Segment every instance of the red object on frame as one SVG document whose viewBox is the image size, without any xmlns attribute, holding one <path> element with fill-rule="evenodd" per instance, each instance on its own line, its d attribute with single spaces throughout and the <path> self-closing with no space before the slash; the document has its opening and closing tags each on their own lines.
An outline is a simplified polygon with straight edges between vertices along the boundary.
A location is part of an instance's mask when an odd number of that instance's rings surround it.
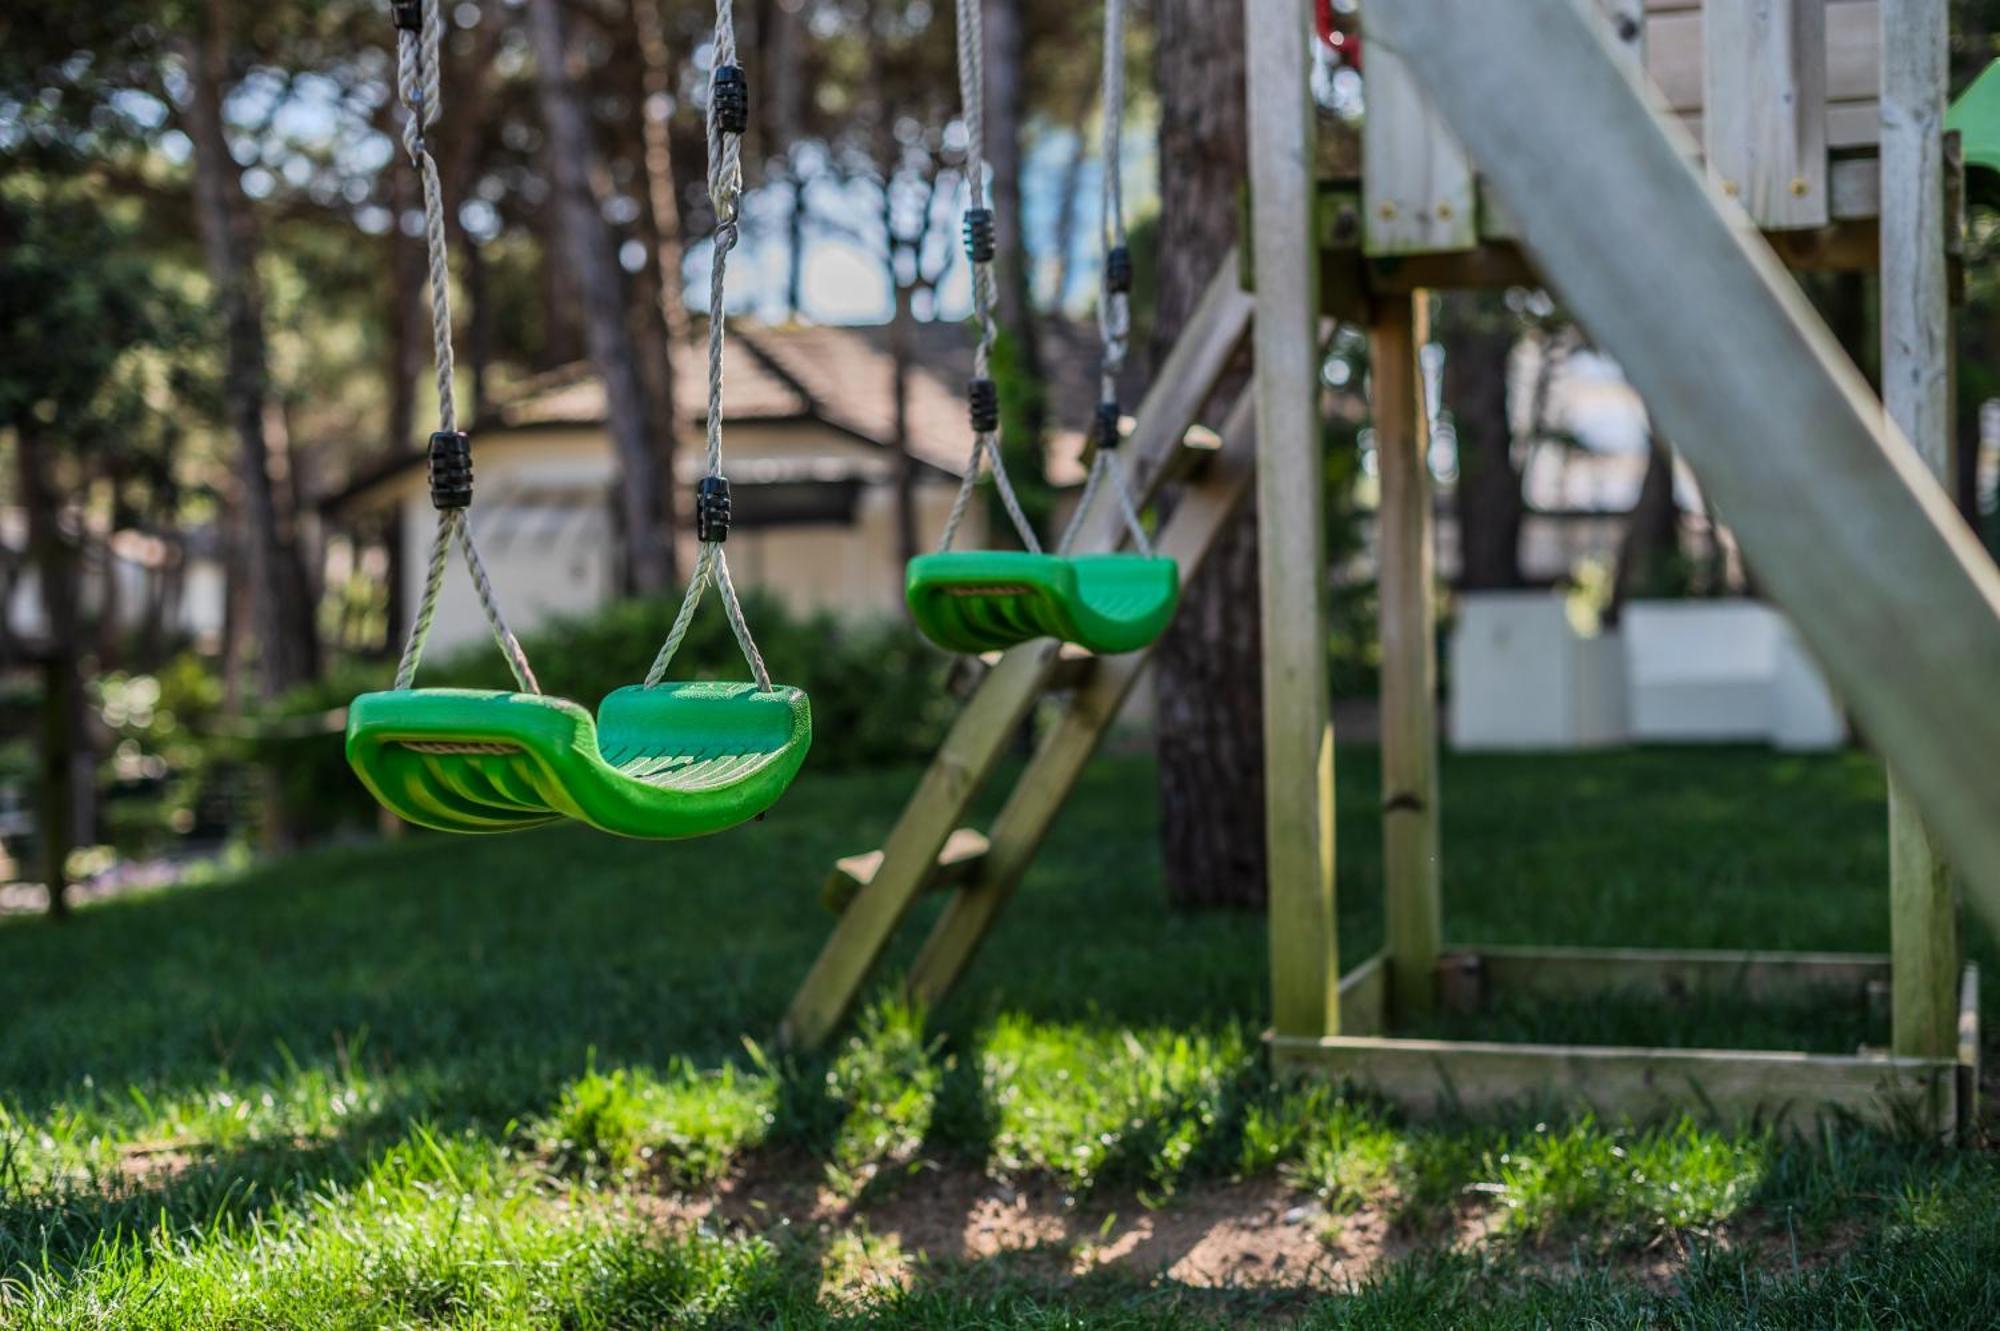
<svg viewBox="0 0 2000 1331">
<path fill-rule="evenodd" d="M 1358 71 L 1362 62 L 1360 31 L 1342 27 L 1333 7 L 1333 0 L 1316 0 L 1314 7 L 1316 31 L 1320 39 L 1340 58 L 1341 62 Z"/>
</svg>

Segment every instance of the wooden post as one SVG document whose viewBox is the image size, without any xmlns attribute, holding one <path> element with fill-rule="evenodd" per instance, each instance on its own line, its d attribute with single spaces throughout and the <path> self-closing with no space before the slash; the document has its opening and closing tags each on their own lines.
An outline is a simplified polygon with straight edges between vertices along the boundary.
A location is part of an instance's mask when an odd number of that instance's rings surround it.
<svg viewBox="0 0 2000 1331">
<path fill-rule="evenodd" d="M 1658 100 L 1626 78 L 1592 18 L 1571 0 L 1514 0 L 1506 5 L 1396 0 L 1373 18 L 1418 75 L 1491 181 L 1550 286 L 1621 366 L 1734 527 L 1766 590 L 1786 609 L 1873 741 L 1904 778 L 1984 916 L 2000 928 L 2000 793 L 1991 778 L 2000 747 L 2000 573 L 1761 238 L 1702 181 Z"/>
<path fill-rule="evenodd" d="M 1947 0 L 1884 0 L 1880 14 L 1883 60 L 1881 99 L 1881 346 L 1883 397 L 1889 417 L 1946 487 L 1953 482 L 1943 134 L 1947 87 Z M 1959 945 L 1951 871 L 1899 775 L 1891 770 L 1889 789 L 1893 1052 L 1921 1057 L 1950 1057 L 1956 1045 Z"/>
<path fill-rule="evenodd" d="M 1826 0 L 1709 0 L 1703 7 L 1704 135 L 1708 169 L 1727 195 L 1737 198 L 1758 225 L 1770 229 L 1819 227 L 1828 222 L 1827 82 Z"/>
<path fill-rule="evenodd" d="M 1438 815 L 1434 569 L 1428 425 L 1417 353 L 1428 335 L 1427 297 L 1421 292 L 1412 297 L 1386 298 L 1371 329 L 1372 418 L 1381 489 L 1378 522 L 1381 660 L 1381 737 L 1386 941 L 1394 1016 L 1399 1021 L 1431 1012 L 1435 999 L 1435 973 L 1442 933 Z"/>
<path fill-rule="evenodd" d="M 1309 16 L 1300 0 L 1245 5 L 1251 183 L 1251 230 L 1257 288 L 1254 334 L 1263 675 L 1269 913 L 1274 1028 L 1280 1036 L 1329 1036 L 1339 1031 L 1334 895 L 1333 741 L 1328 690 L 1322 457 L 1315 295 L 1318 289 L 1312 221 L 1312 106 L 1307 85 Z"/>
</svg>

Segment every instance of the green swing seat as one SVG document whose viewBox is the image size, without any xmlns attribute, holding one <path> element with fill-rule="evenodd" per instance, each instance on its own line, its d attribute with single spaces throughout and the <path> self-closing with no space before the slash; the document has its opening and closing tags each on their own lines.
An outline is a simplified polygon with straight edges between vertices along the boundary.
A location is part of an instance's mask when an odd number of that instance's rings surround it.
<svg viewBox="0 0 2000 1331">
<path fill-rule="evenodd" d="M 963 551 L 920 556 L 908 564 L 906 598 L 917 625 L 932 642 L 950 651 L 973 653 L 1002 649 L 1039 637 L 1053 637 L 1101 655 L 1124 654 L 1150 645 L 1170 622 L 1178 603 L 1178 565 L 1172 558 L 1116 553 L 1065 556 L 1013 551 Z"/>
<path fill-rule="evenodd" d="M 350 707 L 346 740 L 347 759 L 365 785 L 388 810 L 412 823 L 453 833 L 505 832 L 571 817 L 610 833 L 641 839 L 678 839 L 714 834 L 756 817 L 774 804 L 800 769 L 812 739 L 809 703 L 802 690 L 783 686 L 762 693 L 750 682 L 688 682 L 619 688 L 603 700 L 597 718 L 569 700 L 527 693 L 453 689 L 396 690 L 362 695 Z"/>
</svg>

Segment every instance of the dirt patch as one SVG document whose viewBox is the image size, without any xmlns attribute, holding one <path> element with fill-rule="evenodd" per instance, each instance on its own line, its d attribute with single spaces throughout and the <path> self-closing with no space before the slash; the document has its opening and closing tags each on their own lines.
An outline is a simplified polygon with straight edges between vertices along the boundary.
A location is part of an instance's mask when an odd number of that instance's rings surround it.
<svg viewBox="0 0 2000 1331">
<path fill-rule="evenodd" d="M 1280 1287 L 1317 1290 L 1340 1289 L 1410 1248 L 1378 1211 L 1336 1216 L 1275 1180 L 1194 1186 L 1152 1206 L 1130 1194 L 1079 1201 L 1052 1183 L 1011 1184 L 968 1169 L 925 1168 L 849 1200 L 788 1170 L 765 1167 L 725 1182 L 704 1195 L 654 1198 L 646 1209 L 667 1224 L 706 1224 L 726 1230 L 761 1234 L 788 1233 L 866 1271 L 870 1284 L 885 1279 L 885 1265 L 1016 1260 L 1061 1281 L 1108 1270 L 1200 1288 Z M 846 1246 L 858 1234 L 867 1260 L 856 1262 Z"/>
</svg>

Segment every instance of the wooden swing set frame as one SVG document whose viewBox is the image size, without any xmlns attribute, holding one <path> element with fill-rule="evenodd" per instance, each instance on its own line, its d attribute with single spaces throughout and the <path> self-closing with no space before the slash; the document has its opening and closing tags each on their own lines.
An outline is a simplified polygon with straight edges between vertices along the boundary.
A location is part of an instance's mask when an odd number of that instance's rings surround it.
<svg viewBox="0 0 2000 1331">
<path fill-rule="evenodd" d="M 1305 10 L 1248 5 L 1251 294 L 1228 256 L 1144 403 L 1128 450 L 1141 503 L 1171 481 L 1183 494 L 1158 542 L 1191 578 L 1225 521 L 1255 489 L 1263 547 L 1286 555 L 1261 562 L 1273 1064 L 1280 1071 L 1365 1083 L 1418 1111 L 1558 1095 L 1621 1117 L 1687 1107 L 1734 1119 L 1843 1114 L 1954 1135 L 1973 1121 L 1979 1057 L 1977 975 L 1960 957 L 1957 893 L 2000 930 L 2000 573 L 1950 505 L 1949 295 L 1961 192 L 1944 129 L 1946 0 L 1519 0 L 1507 5 L 1381 0 L 1366 7 L 1369 114 L 1359 183 L 1317 180 Z M 1433 509 L 1418 351 L 1426 339 L 1425 289 L 1544 281 L 1620 365 L 1735 530 L 1766 591 L 1790 614 L 1891 774 L 1891 951 L 1886 955 L 1445 946 L 1441 904 Z M 840 919 L 784 1019 L 783 1039 L 810 1048 L 836 1032 L 919 894 L 951 893 L 906 981 L 913 998 L 934 1004 L 954 985 L 1003 908 L 1150 654 L 1085 658 L 1041 640 L 1000 655 L 971 697 L 881 850 L 836 865 L 826 895 Z M 1385 948 L 1342 974 L 1336 949 L 1333 794 L 1317 387 L 1323 318 L 1364 322 L 1371 338 L 1373 419 L 1379 461 Z M 1639 992 L 1671 998 L 1719 992 L 1752 1004 L 1840 994 L 1890 1010 L 1891 1046 L 1847 1055 L 1439 1041 L 1393 1033 L 1444 1005 Z M 1880 269 L 1884 399 L 1876 399 L 1798 290 L 1786 268 Z M 962 823 L 1035 703 L 1052 695 L 1059 709 L 986 833 Z M 1217 437 L 1191 429 L 1210 392 L 1247 342 L 1256 375 Z M 1087 515 L 1081 549 L 1113 548 L 1119 528 L 1111 507 Z M 1700 97 L 1685 88 L 1691 40 Z"/>
</svg>

